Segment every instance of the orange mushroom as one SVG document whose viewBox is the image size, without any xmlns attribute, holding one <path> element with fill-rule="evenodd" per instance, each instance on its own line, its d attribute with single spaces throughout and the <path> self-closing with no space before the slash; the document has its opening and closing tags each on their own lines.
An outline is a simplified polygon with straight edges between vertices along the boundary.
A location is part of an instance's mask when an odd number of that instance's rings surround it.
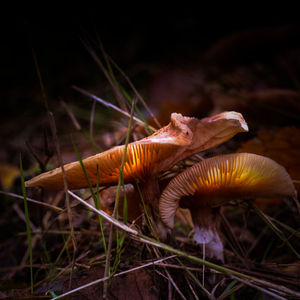
<svg viewBox="0 0 300 300">
<path fill-rule="evenodd" d="M 200 244 L 204 244 L 208 251 L 209 256 L 218 258 L 223 261 L 223 245 L 219 233 L 219 216 L 218 211 L 221 205 L 233 199 L 246 199 L 258 197 L 296 197 L 296 190 L 289 175 L 283 167 L 274 161 L 266 157 L 248 153 L 237 153 L 213 157 L 200 162 L 173 178 L 163 192 L 159 201 L 159 210 L 161 219 L 169 228 L 173 228 L 174 224 L 174 217 L 180 201 L 181 207 L 190 209 L 194 224 L 194 240 Z"/>
<path fill-rule="evenodd" d="M 160 195 L 157 176 L 162 172 L 169 169 L 179 161 L 189 156 L 199 152 L 216 146 L 226 141 L 239 132 L 249 131 L 247 125 L 241 114 L 234 112 L 224 112 L 215 116 L 200 120 L 195 118 L 185 117 L 177 113 L 172 114 L 170 123 L 150 136 L 138 141 L 128 144 L 126 155 L 126 160 L 123 172 L 124 183 L 134 183 L 139 182 L 145 203 L 151 203 L 157 212 L 159 195 Z M 97 168 L 99 171 L 99 185 L 104 186 L 115 185 L 118 181 L 123 153 L 125 145 L 115 147 L 99 154 L 84 159 L 83 163 L 91 184 L 95 186 L 97 183 Z M 31 179 L 25 183 L 26 187 L 33 187 L 38 186 L 50 189 L 63 189 L 63 180 L 61 168 L 56 169 L 39 175 Z M 84 173 L 79 162 L 74 162 L 64 166 L 69 189 L 76 189 L 83 188 L 88 186 Z"/>
</svg>

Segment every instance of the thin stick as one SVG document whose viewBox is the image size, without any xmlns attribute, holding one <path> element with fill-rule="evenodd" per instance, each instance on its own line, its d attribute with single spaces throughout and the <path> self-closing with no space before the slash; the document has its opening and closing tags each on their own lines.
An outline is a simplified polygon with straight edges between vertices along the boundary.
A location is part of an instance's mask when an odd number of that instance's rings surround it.
<svg viewBox="0 0 300 300">
<path fill-rule="evenodd" d="M 75 258 L 77 250 L 76 239 L 75 237 L 73 224 L 72 219 L 72 213 L 70 205 L 70 201 L 68 191 L 68 185 L 65 172 L 60 150 L 60 145 L 58 140 L 56 126 L 54 117 L 52 112 L 48 112 L 49 122 L 50 120 L 50 125 L 56 149 L 57 159 L 58 157 L 59 164 L 61 167 L 64 185 L 64 189 L 66 200 L 67 213 L 71 232 L 71 237 L 74 250 L 73 253 L 72 270 L 71 268 L 70 281 L 69 285 L 71 288 L 72 282 L 73 270 L 75 266 Z"/>
<path fill-rule="evenodd" d="M 72 192 L 73 191 L 68 190 L 68 193 L 77 200 L 79 201 L 90 209 L 96 213 L 100 215 L 106 220 L 109 222 L 110 222 L 119 228 L 125 231 L 134 235 L 138 235 L 138 231 L 135 230 L 131 228 L 119 221 L 113 218 L 105 212 L 101 210 L 96 209 L 96 208 Z"/>
<path fill-rule="evenodd" d="M 25 185 L 23 171 L 23 167 L 21 153 L 20 156 L 20 172 L 22 191 L 24 199 L 24 203 L 25 219 L 27 235 L 28 245 L 29 256 L 30 268 L 30 272 L 31 294 L 33 294 L 33 270 L 32 266 L 33 262 L 32 249 L 32 242 L 30 224 L 29 213 L 28 211 L 27 198 Z"/>
<path fill-rule="evenodd" d="M 94 141 L 93 134 L 93 127 L 95 112 L 96 104 L 96 100 L 94 100 L 92 106 L 90 120 L 90 138 L 93 142 Z"/>
<path fill-rule="evenodd" d="M 207 290 L 203 284 L 201 284 L 194 274 L 189 270 L 186 267 L 180 260 L 179 258 L 176 258 L 177 262 L 182 266 L 187 273 L 201 289 L 204 292 L 208 299 L 210 299 L 214 300 L 214 298 L 212 294 Z M 204 265 L 203 264 L 203 267 L 202 271 L 204 269 Z"/>
<path fill-rule="evenodd" d="M 266 289 L 255 285 L 247 280 L 242 279 L 232 275 L 231 277 L 249 286 L 261 291 L 262 292 L 271 296 L 277 299 L 283 300 L 287 300 L 287 298 L 281 296 Z"/>
<path fill-rule="evenodd" d="M 186 298 L 181 291 L 177 285 L 168 271 L 167 268 L 163 267 L 164 270 L 167 276 L 168 281 L 171 283 L 177 292 L 181 297 L 181 298 L 186 300 Z M 161 257 L 160 254 L 160 253 L 157 248 L 153 247 L 153 250 L 157 258 Z"/>
<path fill-rule="evenodd" d="M 126 160 L 127 149 L 130 137 L 131 130 L 135 105 L 135 101 L 133 101 L 133 104 L 131 110 L 130 116 L 127 133 L 124 150 L 120 169 L 120 173 L 118 181 L 118 187 L 117 189 L 115 203 L 113 212 L 112 217 L 115 217 L 118 209 L 119 199 L 120 190 L 122 181 L 122 176 L 124 167 Z M 111 248 L 112 248 L 112 241 L 113 225 L 114 224 L 110 223 L 110 228 L 108 244 L 107 251 L 105 269 L 104 274 L 105 278 L 109 273 Z M 104 282 L 103 293 L 103 298 L 106 299 L 108 286 L 107 281 Z"/>
<path fill-rule="evenodd" d="M 27 201 L 40 205 L 45 206 L 54 210 L 57 212 L 63 212 L 64 210 L 62 208 L 46 203 L 27 197 Z M 23 196 L 14 193 L 2 191 L 0 189 L 0 194 L 6 195 L 9 196 L 20 199 L 24 199 Z"/>
<path fill-rule="evenodd" d="M 22 210 L 20 208 L 17 203 L 14 203 L 13 206 L 13 208 L 16 212 L 21 220 L 26 224 L 27 222 L 26 214 L 24 214 Z M 31 234 L 32 233 L 35 231 L 37 231 L 37 227 L 29 220 L 28 219 L 31 230 Z"/>
<path fill-rule="evenodd" d="M 78 121 L 74 115 L 73 113 L 65 102 L 61 99 L 60 98 L 60 102 L 63 107 L 65 110 L 67 114 L 71 120 L 76 130 L 79 131 L 81 130 L 81 127 Z"/>
<path fill-rule="evenodd" d="M 137 241 L 163 249 L 172 253 L 186 258 L 199 264 L 204 265 L 207 267 L 229 276 L 235 276 L 235 279 L 241 281 L 240 279 L 244 279 L 242 282 L 250 286 L 249 282 L 251 282 L 253 287 L 255 288 L 260 286 L 264 286 L 285 294 L 288 296 L 296 297 L 300 298 L 300 293 L 296 291 L 290 289 L 284 286 L 280 285 L 264 280 L 238 272 L 223 266 L 217 265 L 208 261 L 204 261 L 198 257 L 191 255 L 187 254 L 180 250 L 173 248 L 166 244 L 157 241 L 144 235 L 140 234 L 135 230 L 127 226 L 121 222 L 116 220 L 108 215 L 104 211 L 99 211 L 88 203 L 76 195 L 69 191 L 68 191 L 72 196 L 74 195 L 76 199 L 89 208 L 95 212 L 102 215 L 106 219 L 114 223 L 114 225 L 130 234 L 131 234 L 131 238 Z"/>
</svg>

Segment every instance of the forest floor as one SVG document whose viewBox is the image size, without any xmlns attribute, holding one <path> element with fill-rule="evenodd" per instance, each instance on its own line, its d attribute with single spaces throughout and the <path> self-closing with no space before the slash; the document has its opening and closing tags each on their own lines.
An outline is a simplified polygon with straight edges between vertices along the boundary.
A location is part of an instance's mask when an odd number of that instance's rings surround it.
<svg viewBox="0 0 300 300">
<path fill-rule="evenodd" d="M 256 199 L 250 203 L 232 203 L 222 208 L 222 231 L 225 248 L 225 263 L 208 259 L 203 265 L 202 249 L 190 240 L 192 225 L 189 215 L 177 218 L 172 240 L 164 244 L 155 240 L 150 231 L 135 224 L 125 228 L 134 228 L 144 235 L 138 237 L 114 227 L 112 232 L 110 221 L 100 219 L 98 215 L 70 196 L 71 212 L 67 209 L 64 190 L 58 192 L 39 189 L 27 189 L 29 222 L 26 218 L 19 159 L 21 154 L 25 180 L 59 165 L 56 154 L 57 141 L 53 140 L 47 109 L 54 114 L 63 163 L 77 160 L 73 142 L 83 158 L 125 143 L 129 118 L 111 108 L 103 105 L 75 90 L 73 86 L 81 88 L 130 113 L 130 103 L 125 99 L 136 99 L 140 93 L 162 126 L 169 123 L 171 113 L 175 112 L 201 119 L 224 111 L 236 111 L 242 113 L 249 127 L 249 132 L 239 134 L 224 144 L 199 154 L 204 158 L 226 153 L 247 152 L 263 155 L 271 158 L 286 168 L 299 194 L 300 190 L 300 31 L 298 26 L 285 25 L 237 30 L 204 45 L 186 45 L 192 49 L 179 58 L 182 48 L 175 49 L 173 54 L 153 58 L 147 53 L 147 59 L 140 54 L 147 46 L 142 36 L 137 34 L 125 44 L 123 52 L 108 42 L 107 53 L 99 44 L 97 37 L 83 33 L 82 43 L 78 40 L 81 50 L 70 54 L 64 49 L 51 49 L 57 53 L 53 56 L 33 38 L 32 49 L 27 54 L 33 61 L 22 66 L 31 70 L 27 78 L 25 70 L 20 70 L 19 80 L 8 86 L 2 95 L 11 102 L 4 105 L 2 112 L 0 162 L 1 207 L 0 212 L 0 299 L 49 299 L 73 290 L 68 299 L 99 299 L 104 292 L 108 299 L 249 299 L 300 299 L 300 216 L 296 203 L 287 199 Z M 162 174 L 161 187 L 174 175 L 197 161 L 197 157 L 178 165 L 167 177 Z M 148 134 L 134 122 L 129 142 L 145 137 Z M 142 103 L 137 99 L 137 106 L 148 123 L 155 127 L 155 123 Z M 90 189 L 82 189 L 75 192 L 92 205 Z M 125 76 L 115 64 L 124 65 Z M 111 234 L 111 252 L 107 249 Z M 129 77 L 137 91 L 127 82 Z M 105 278 L 108 268 L 110 277 Z M 28 229 L 32 238 L 28 240 Z M 70 228 L 70 214 L 73 222 Z M 34 204 L 30 199 L 39 201 Z"/>
</svg>

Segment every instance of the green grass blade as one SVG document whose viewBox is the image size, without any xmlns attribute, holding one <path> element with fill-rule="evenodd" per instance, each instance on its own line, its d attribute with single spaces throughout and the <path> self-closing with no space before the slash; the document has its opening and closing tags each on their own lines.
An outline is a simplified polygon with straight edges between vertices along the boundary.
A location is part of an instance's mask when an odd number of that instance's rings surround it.
<svg viewBox="0 0 300 300">
<path fill-rule="evenodd" d="M 68 191 L 70 195 L 77 199 L 77 200 L 90 209 L 99 214 L 101 214 L 108 220 L 116 226 L 122 230 L 126 231 L 130 236 L 133 239 L 144 244 L 147 244 L 164 250 L 176 255 L 184 257 L 189 260 L 199 264 L 215 270 L 221 273 L 239 281 L 246 285 L 254 288 L 261 291 L 263 286 L 264 291 L 268 291 L 269 288 L 278 295 L 279 292 L 281 296 L 282 295 L 296 298 L 300 298 L 300 292 L 292 290 L 290 288 L 280 285 L 242 273 L 220 265 L 218 265 L 200 258 L 186 253 L 173 247 L 158 241 L 154 239 L 139 233 L 126 225 L 114 219 L 103 212 L 98 210 L 72 192 Z"/>
<path fill-rule="evenodd" d="M 135 185 L 138 191 L 143 207 L 147 222 L 148 225 L 150 230 L 156 239 L 157 240 L 159 241 L 159 239 L 153 227 L 149 216 L 147 210 L 142 194 L 142 193 L 138 184 L 137 182 L 136 185 Z"/>
<path fill-rule="evenodd" d="M 238 281 L 237 280 L 233 280 L 233 281 L 229 283 L 229 284 L 226 288 L 222 293 L 220 296 L 222 296 L 228 292 L 230 290 L 236 285 Z"/>
<path fill-rule="evenodd" d="M 78 149 L 75 143 L 72 138 L 72 143 L 78 160 L 83 171 L 90 191 L 96 208 L 98 209 L 100 208 L 99 205 L 98 199 L 100 200 L 99 196 L 97 199 L 91 183 L 89 179 L 81 157 L 79 153 Z M 101 216 L 99 214 L 99 220 L 100 228 L 102 236 L 103 248 L 104 246 L 105 253 L 107 253 L 107 250 L 105 238 L 103 228 L 103 224 Z M 97 167 L 97 193 L 99 193 L 99 173 L 98 164 Z"/>
<path fill-rule="evenodd" d="M 193 280 L 204 293 L 208 298 L 211 298 L 211 294 L 209 292 L 205 287 L 204 285 L 200 283 L 200 282 L 192 272 L 186 268 L 184 264 L 181 262 L 179 258 L 175 258 L 178 263 L 182 266 L 187 273 Z"/>
<path fill-rule="evenodd" d="M 128 210 L 127 201 L 127 197 L 125 187 L 124 181 L 122 176 L 122 182 L 121 182 L 123 189 L 124 193 L 123 206 L 123 220 L 124 224 L 127 224 L 128 220 L 128 215 L 127 217 Z"/>
<path fill-rule="evenodd" d="M 99 38 L 98 36 L 98 42 L 107 67 L 106 73 L 108 74 L 111 80 L 127 100 L 130 104 L 132 107 L 133 103 L 133 100 L 122 85 L 119 83 L 114 74 L 110 61 L 106 52 L 104 48 L 103 44 Z M 149 125 L 138 107 L 135 105 L 134 109 L 140 118 L 144 123 L 146 127 L 152 135 L 154 132 Z M 103 68 L 105 67 L 102 64 Z"/>
<path fill-rule="evenodd" d="M 106 241 L 104 233 L 103 224 L 103 220 L 101 215 L 98 215 L 99 222 L 101 233 L 103 246 L 105 254 L 107 255 L 107 250 Z M 96 194 L 96 198 L 95 205 L 98 210 L 100 209 L 100 201 L 99 184 L 99 169 L 97 164 L 97 177 Z"/>
<path fill-rule="evenodd" d="M 26 227 L 28 243 L 29 251 L 30 274 L 30 280 L 31 292 L 33 295 L 33 265 L 32 267 L 33 262 L 32 247 L 32 243 L 31 232 L 29 215 L 28 208 L 26 191 L 23 170 L 22 157 L 20 153 L 20 173 L 21 179 L 22 191 L 24 199 L 24 207 L 26 223 Z"/>
<path fill-rule="evenodd" d="M 300 255 L 296 250 L 290 243 L 283 233 L 279 230 L 265 214 L 260 210 L 257 207 L 253 206 L 253 209 L 256 213 L 266 224 L 277 236 L 278 238 L 282 240 L 284 244 L 286 244 L 295 255 L 300 259 Z"/>
</svg>

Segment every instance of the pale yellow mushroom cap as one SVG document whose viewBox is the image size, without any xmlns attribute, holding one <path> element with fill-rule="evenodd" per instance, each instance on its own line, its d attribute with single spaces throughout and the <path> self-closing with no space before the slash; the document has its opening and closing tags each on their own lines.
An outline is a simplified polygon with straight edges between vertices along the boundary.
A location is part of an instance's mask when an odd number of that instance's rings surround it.
<svg viewBox="0 0 300 300">
<path fill-rule="evenodd" d="M 223 155 L 210 158 L 198 163 L 172 179 L 161 195 L 159 203 L 159 208 L 161 219 L 168 227 L 173 228 L 174 224 L 174 217 L 179 204 L 180 199 L 185 196 L 192 196 L 189 201 L 195 201 L 189 204 L 190 208 L 204 206 L 216 207 L 231 199 L 243 199 L 261 197 L 296 197 L 296 190 L 288 173 L 283 167 L 274 161 L 266 157 L 248 153 L 238 153 L 233 154 Z"/>
</svg>

